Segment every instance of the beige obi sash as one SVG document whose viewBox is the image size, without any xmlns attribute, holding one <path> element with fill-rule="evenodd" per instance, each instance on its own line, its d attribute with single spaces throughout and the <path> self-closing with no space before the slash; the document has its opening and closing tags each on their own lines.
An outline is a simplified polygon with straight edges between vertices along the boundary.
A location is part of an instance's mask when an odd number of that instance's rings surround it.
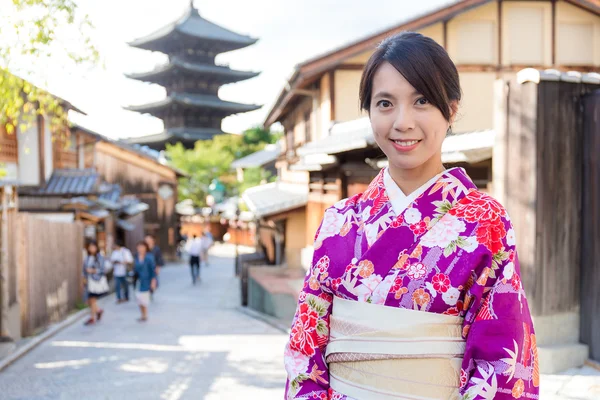
<svg viewBox="0 0 600 400">
<path fill-rule="evenodd" d="M 460 370 L 466 342 L 461 337 L 463 319 L 458 317 L 359 302 L 335 297 L 330 322 L 330 340 L 327 346 L 326 357 L 329 368 L 331 389 L 357 400 L 386 399 L 459 399 Z"/>
</svg>

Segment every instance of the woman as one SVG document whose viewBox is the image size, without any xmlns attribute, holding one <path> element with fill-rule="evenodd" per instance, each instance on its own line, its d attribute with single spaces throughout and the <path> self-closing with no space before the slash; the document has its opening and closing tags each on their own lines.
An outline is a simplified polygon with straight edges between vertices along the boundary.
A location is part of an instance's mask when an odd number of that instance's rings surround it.
<svg viewBox="0 0 600 400">
<path fill-rule="evenodd" d="M 137 282 L 139 286 L 137 290 L 136 295 L 142 316 L 138 320 L 139 322 L 143 322 L 147 321 L 147 310 L 150 300 L 150 290 L 156 288 L 156 266 L 154 257 L 150 252 L 148 245 L 145 241 L 141 241 L 136 245 L 137 251 L 134 267 L 137 277 Z"/>
<path fill-rule="evenodd" d="M 456 116 L 461 96 L 458 72 L 444 49 L 432 40 L 417 33 L 405 32 L 387 39 L 377 48 L 365 67 L 360 86 L 361 108 L 368 112 L 376 142 L 389 159 L 389 167 L 381 171 L 364 193 L 339 202 L 326 211 L 315 240 L 313 263 L 307 275 L 285 353 L 285 363 L 288 374 L 287 399 L 492 399 L 539 398 L 539 372 L 535 335 L 521 281 L 513 228 L 505 209 L 491 197 L 480 192 L 462 168 L 445 169 L 441 160 L 442 143 Z"/>
<path fill-rule="evenodd" d="M 93 325 L 102 318 L 103 310 L 98 308 L 97 302 L 98 298 L 108 293 L 109 289 L 106 273 L 105 262 L 104 257 L 99 253 L 97 244 L 93 241 L 90 241 L 87 246 L 87 255 L 84 261 L 83 268 L 83 273 L 84 281 L 90 312 L 90 317 L 85 323 L 85 325 Z"/>
</svg>

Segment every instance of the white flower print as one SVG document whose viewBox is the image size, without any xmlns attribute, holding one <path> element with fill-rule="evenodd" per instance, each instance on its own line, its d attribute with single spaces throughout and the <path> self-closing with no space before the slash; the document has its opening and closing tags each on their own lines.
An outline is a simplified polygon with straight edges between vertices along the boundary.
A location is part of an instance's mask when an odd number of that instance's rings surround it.
<svg viewBox="0 0 600 400">
<path fill-rule="evenodd" d="M 450 287 L 447 291 L 442 294 L 442 298 L 446 304 L 451 305 L 449 306 L 454 306 L 456 305 L 460 295 L 460 291 L 456 288 L 452 287 Z"/>
<path fill-rule="evenodd" d="M 384 305 L 390 290 L 390 289 L 394 283 L 396 276 L 399 271 L 396 271 L 396 273 L 388 275 L 386 277 L 376 288 L 373 292 L 371 299 L 371 303 L 380 305 Z"/>
<path fill-rule="evenodd" d="M 341 210 L 345 208 L 347 203 L 348 199 L 343 199 L 335 203 L 333 207 L 339 210 Z"/>
<path fill-rule="evenodd" d="M 427 268 L 421 263 L 417 263 L 417 264 L 410 265 L 409 269 L 408 270 L 408 276 L 412 279 L 419 279 L 424 278 L 427 272 Z"/>
<path fill-rule="evenodd" d="M 307 373 L 309 365 L 309 356 L 303 354 L 290 348 L 289 343 L 285 346 L 284 357 L 284 361 L 286 370 L 291 381 L 299 375 L 303 373 Z"/>
<path fill-rule="evenodd" d="M 420 212 L 415 208 L 410 208 L 405 211 L 404 216 L 405 221 L 409 224 L 415 224 L 420 221 L 422 216 Z"/>
<path fill-rule="evenodd" d="M 346 215 L 340 213 L 334 209 L 328 209 L 325 213 L 322 224 L 317 241 L 321 241 L 325 239 L 339 234 L 342 227 L 346 221 Z"/>
<path fill-rule="evenodd" d="M 479 242 L 478 242 L 476 237 L 475 236 L 471 236 L 466 239 L 467 245 L 465 246 L 463 246 L 463 248 L 466 252 L 471 253 L 477 249 L 479 245 Z"/>
<path fill-rule="evenodd" d="M 370 247 L 377 239 L 377 237 L 380 230 L 380 227 L 378 223 L 375 223 L 371 224 L 366 224 L 365 226 L 365 230 L 367 241 Z"/>
<path fill-rule="evenodd" d="M 383 280 L 381 276 L 376 274 L 371 274 L 368 278 L 362 279 L 361 283 L 354 289 L 355 293 L 360 301 L 366 302 L 371 296 L 373 292 L 382 281 Z"/>
<path fill-rule="evenodd" d="M 507 280 L 511 280 L 513 277 L 515 270 L 515 266 L 513 262 L 509 262 L 504 268 L 503 273 L 503 277 Z"/>
<path fill-rule="evenodd" d="M 459 235 L 466 229 L 465 223 L 452 215 L 446 214 L 443 218 L 436 223 L 421 240 L 421 245 L 428 247 L 435 247 L 446 248 L 452 242 L 458 239 Z"/>
<path fill-rule="evenodd" d="M 515 246 L 516 242 L 515 232 L 513 228 L 512 228 L 508 230 L 506 236 L 507 245 L 510 246 Z"/>
</svg>

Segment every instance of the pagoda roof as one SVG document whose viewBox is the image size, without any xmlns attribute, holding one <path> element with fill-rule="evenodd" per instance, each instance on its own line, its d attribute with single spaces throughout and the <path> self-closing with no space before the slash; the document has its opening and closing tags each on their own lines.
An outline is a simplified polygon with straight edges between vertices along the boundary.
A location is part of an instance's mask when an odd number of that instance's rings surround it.
<svg viewBox="0 0 600 400">
<path fill-rule="evenodd" d="M 201 17 L 198 11 L 194 8 L 190 8 L 180 19 L 144 37 L 135 40 L 129 43 L 130 46 L 153 51 L 158 51 L 168 54 L 174 45 L 181 44 L 181 39 L 189 38 L 196 40 L 192 43 L 192 47 L 206 47 L 206 42 L 212 42 L 219 43 L 218 48 L 220 52 L 229 51 L 246 47 L 255 43 L 258 39 L 236 33 L 213 23 Z"/>
<path fill-rule="evenodd" d="M 260 72 L 242 71 L 233 70 L 229 67 L 198 63 L 184 60 L 179 57 L 171 57 L 168 63 L 159 66 L 151 71 L 140 73 L 127 74 L 126 77 L 143 81 L 154 82 L 158 81 L 170 74 L 176 71 L 180 71 L 199 75 L 221 77 L 221 80 L 227 82 L 235 82 L 256 77 Z"/>
<path fill-rule="evenodd" d="M 199 140 L 209 140 L 218 135 L 225 133 L 219 129 L 213 128 L 179 127 L 181 128 L 170 128 L 160 133 L 156 134 L 124 139 L 123 141 L 130 144 L 134 144 L 145 145 L 153 149 L 161 150 L 164 149 L 167 143 L 174 144 L 181 141 L 185 147 L 193 147 L 194 143 Z"/>
<path fill-rule="evenodd" d="M 189 108 L 204 108 L 222 111 L 232 114 L 253 111 L 262 107 L 259 105 L 245 104 L 232 102 L 221 100 L 218 96 L 214 95 L 183 93 L 171 93 L 168 97 L 160 101 L 142 105 L 126 107 L 127 110 L 143 113 L 148 113 L 153 114 L 160 113 L 169 109 L 175 105 L 178 105 Z"/>
</svg>

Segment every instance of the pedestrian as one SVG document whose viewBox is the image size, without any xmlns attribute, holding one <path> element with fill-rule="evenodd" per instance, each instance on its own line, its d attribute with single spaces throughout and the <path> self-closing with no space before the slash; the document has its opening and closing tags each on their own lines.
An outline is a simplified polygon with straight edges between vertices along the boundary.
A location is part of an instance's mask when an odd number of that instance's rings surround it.
<svg viewBox="0 0 600 400">
<path fill-rule="evenodd" d="M 115 243 L 115 248 L 111 255 L 111 261 L 113 269 L 113 275 L 115 278 L 115 289 L 117 297 L 117 304 L 129 301 L 129 285 L 127 279 L 128 269 L 133 265 L 133 257 L 129 249 L 126 248 L 122 240 L 117 240 Z"/>
<path fill-rule="evenodd" d="M 90 316 L 84 325 L 93 325 L 102 318 L 103 310 L 98 307 L 97 302 L 98 298 L 108 293 L 109 289 L 106 273 L 105 259 L 100 253 L 96 242 L 90 241 L 87 245 L 87 254 L 84 261 L 82 269 L 87 300 L 90 310 Z"/>
<path fill-rule="evenodd" d="M 214 242 L 213 236 L 208 227 L 204 230 L 202 237 L 201 236 L 202 244 L 202 248 L 201 259 L 204 264 L 205 268 L 209 266 L 209 261 L 208 263 L 209 258 L 208 255 L 209 249 L 213 246 Z"/>
<path fill-rule="evenodd" d="M 142 322 L 147 321 L 148 308 L 150 300 L 150 291 L 156 287 L 156 266 L 154 257 L 145 241 L 140 241 L 136 247 L 137 252 L 134 262 L 134 267 L 138 280 L 138 284 L 139 286 L 136 291 L 136 296 L 141 313 L 141 317 L 137 321 Z"/>
<path fill-rule="evenodd" d="M 201 246 L 202 244 L 200 240 L 197 235 L 193 235 L 186 243 L 185 249 L 189 256 L 189 260 L 192 278 L 192 282 L 195 286 L 196 281 L 200 279 L 200 258 L 202 249 Z"/>
<path fill-rule="evenodd" d="M 442 163 L 442 144 L 457 115 L 461 94 L 458 71 L 444 48 L 433 40 L 415 32 L 404 32 L 385 39 L 374 51 L 364 69 L 360 85 L 360 106 L 369 116 L 374 139 L 387 158 L 388 164 L 362 193 L 340 201 L 325 211 L 323 221 L 315 237 L 313 260 L 301 292 L 284 358 L 287 372 L 286 399 L 364 399 L 506 399 L 539 397 L 539 372 L 536 339 L 528 305 L 521 281 L 513 227 L 504 207 L 487 194 L 481 192 L 462 168 L 445 169 Z"/>
<path fill-rule="evenodd" d="M 145 242 L 147 243 L 150 253 L 154 256 L 156 267 L 156 286 L 150 290 L 151 299 L 154 292 L 159 286 L 159 281 L 160 269 L 164 266 L 164 262 L 161 251 L 160 247 L 156 244 L 156 240 L 153 234 L 146 234 L 145 238 Z"/>
</svg>

